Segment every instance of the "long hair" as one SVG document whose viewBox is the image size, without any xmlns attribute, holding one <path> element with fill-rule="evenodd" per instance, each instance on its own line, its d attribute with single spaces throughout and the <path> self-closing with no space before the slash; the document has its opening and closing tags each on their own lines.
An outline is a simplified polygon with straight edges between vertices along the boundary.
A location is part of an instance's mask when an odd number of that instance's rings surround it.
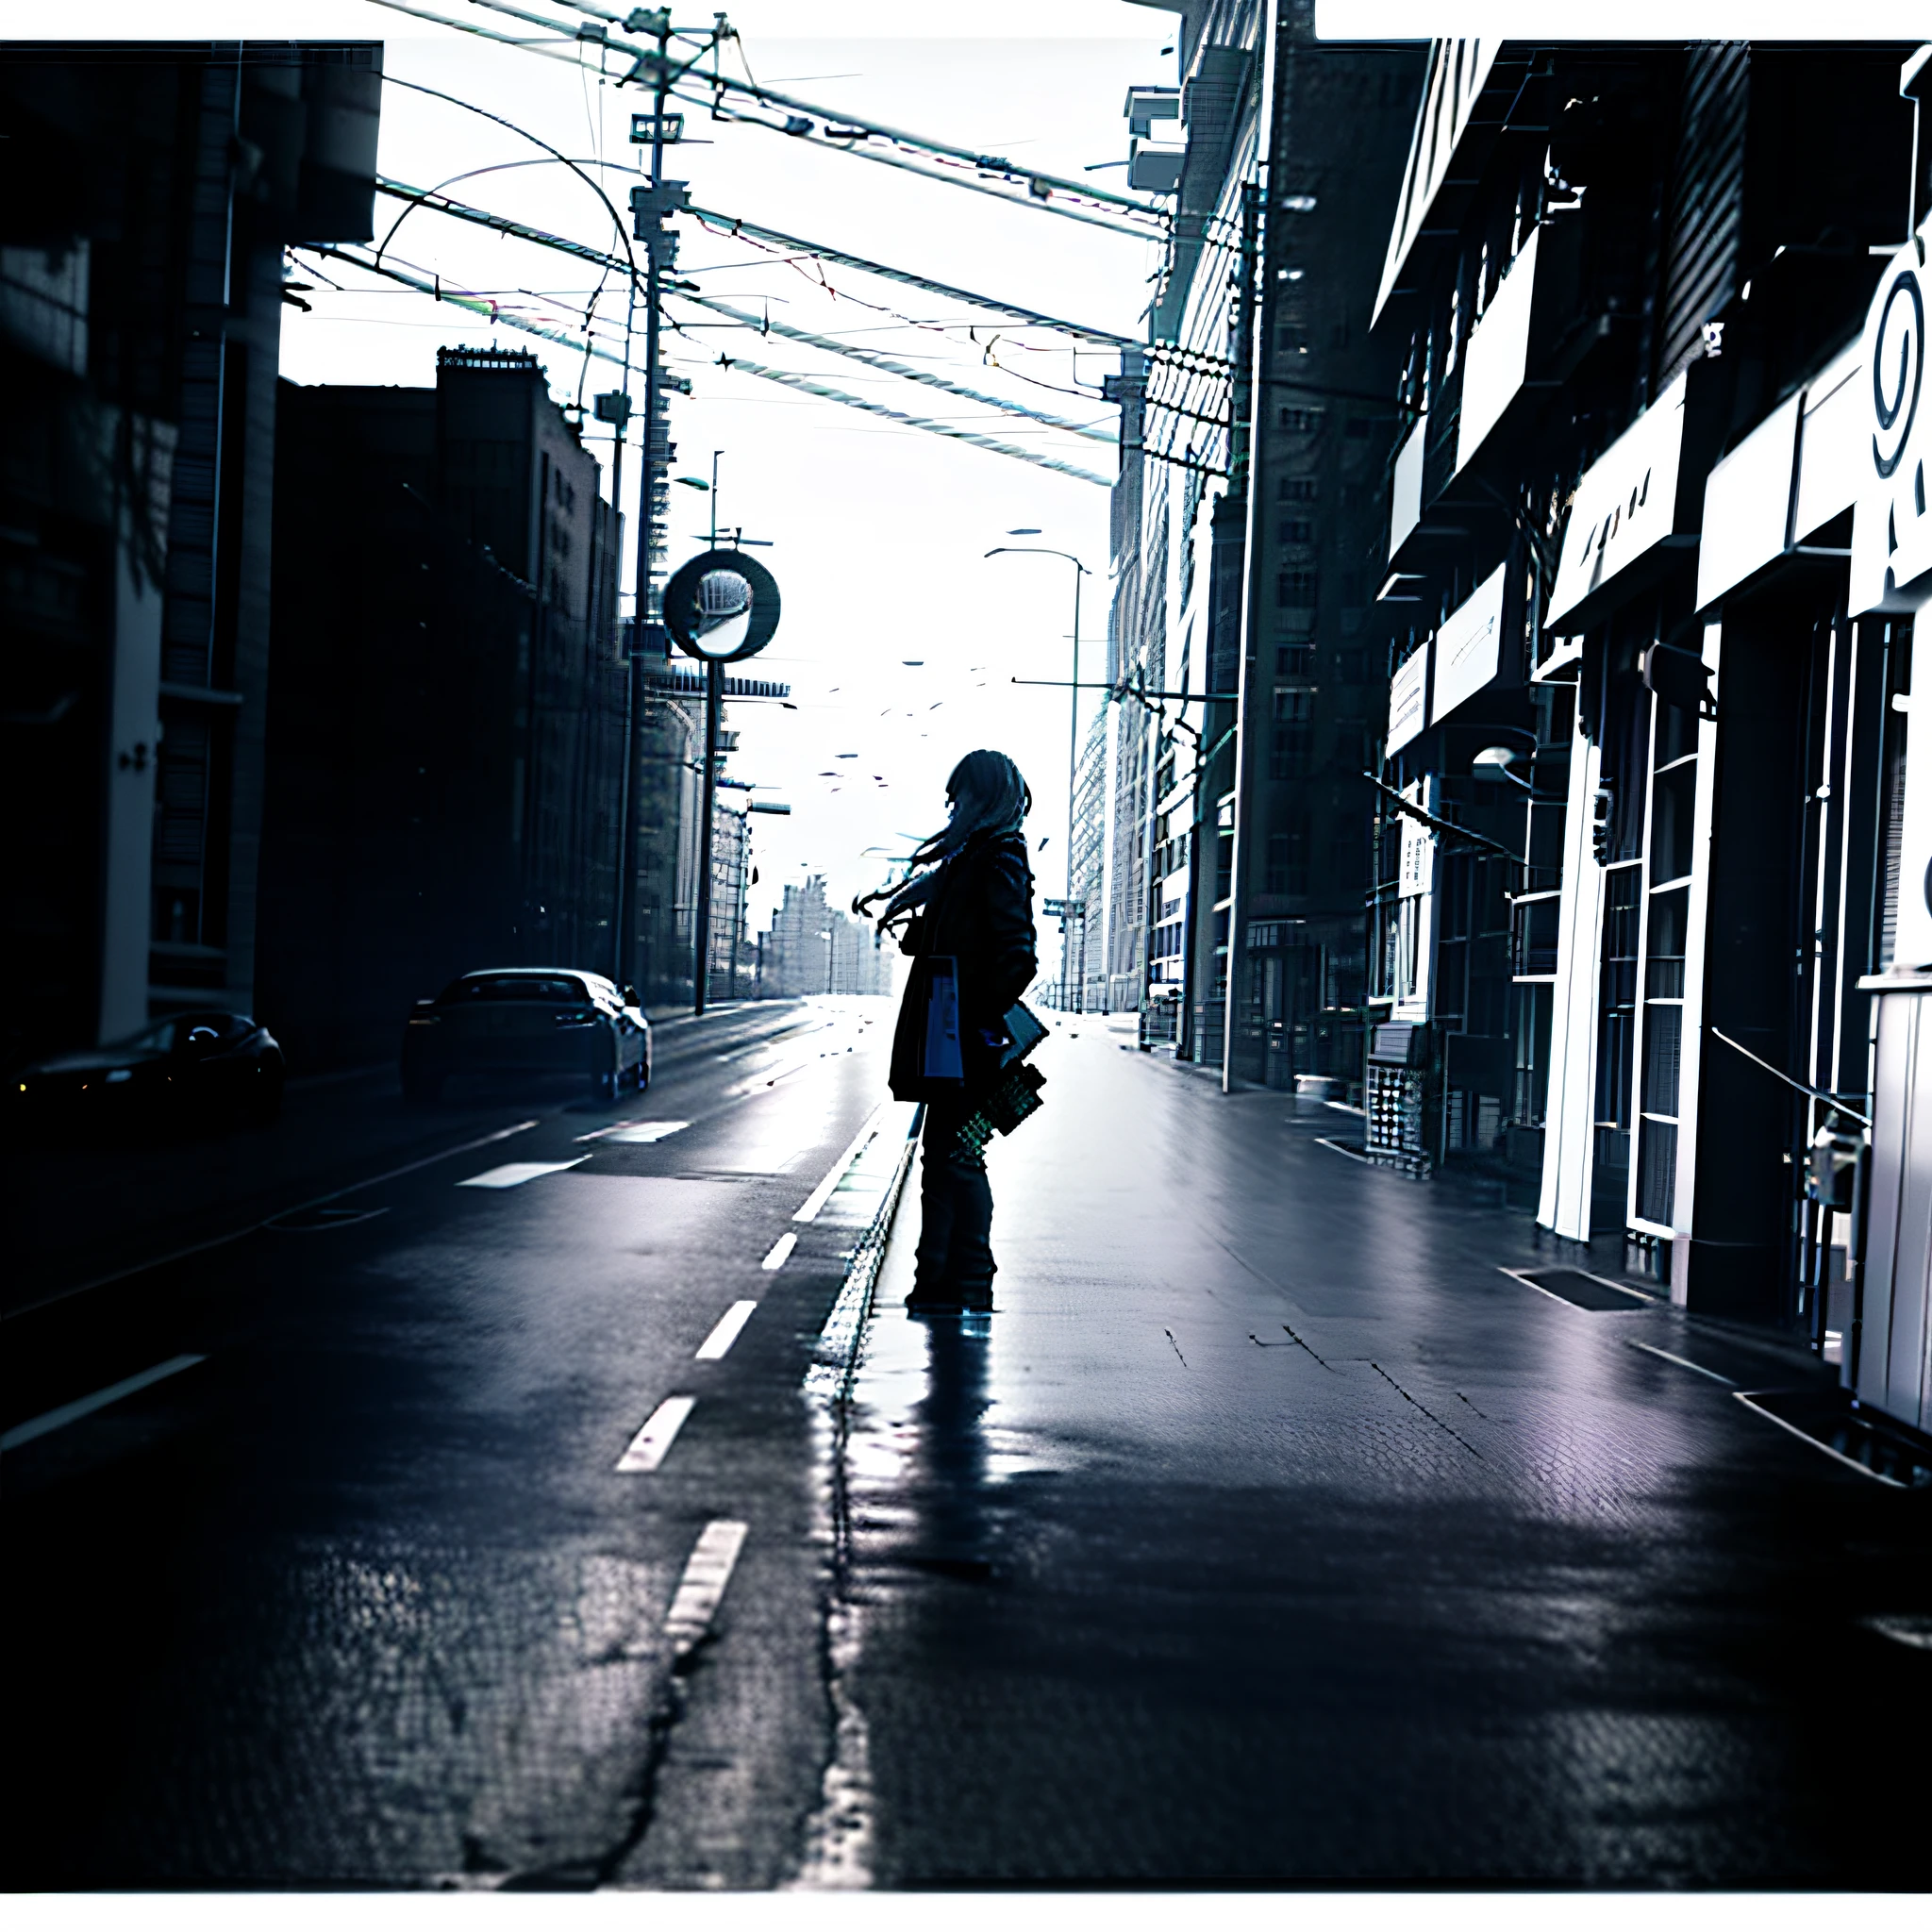
<svg viewBox="0 0 1932 1932">
<path fill-rule="evenodd" d="M 1013 761 L 1003 753 L 982 748 L 969 753 L 953 770 L 946 786 L 950 809 L 946 825 L 916 846 L 908 860 L 914 874 L 896 887 L 891 884 L 854 899 L 852 910 L 863 918 L 881 899 L 887 902 L 876 922 L 881 932 L 929 900 L 950 862 L 975 835 L 1017 832 L 1032 804 L 1030 790 Z"/>
</svg>

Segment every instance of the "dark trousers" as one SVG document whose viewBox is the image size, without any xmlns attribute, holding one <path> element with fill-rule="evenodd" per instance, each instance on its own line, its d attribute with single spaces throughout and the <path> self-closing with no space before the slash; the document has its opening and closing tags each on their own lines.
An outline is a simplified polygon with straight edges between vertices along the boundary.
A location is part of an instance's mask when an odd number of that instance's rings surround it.
<svg viewBox="0 0 1932 1932">
<path fill-rule="evenodd" d="M 961 1101 L 928 1102 L 923 1138 L 922 1223 L 916 1256 L 915 1295 L 922 1299 L 990 1306 L 995 1266 L 990 1244 L 992 1201 L 983 1156 L 960 1143 L 958 1128 L 974 1109 L 974 1104 Z"/>
</svg>

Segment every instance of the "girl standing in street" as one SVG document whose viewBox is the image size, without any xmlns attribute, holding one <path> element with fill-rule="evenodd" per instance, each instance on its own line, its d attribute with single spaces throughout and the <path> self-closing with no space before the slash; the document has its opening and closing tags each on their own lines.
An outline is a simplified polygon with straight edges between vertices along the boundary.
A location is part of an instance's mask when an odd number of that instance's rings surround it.
<svg viewBox="0 0 1932 1932">
<path fill-rule="evenodd" d="M 958 1077 L 935 1088 L 927 1075 L 926 1048 L 931 972 L 915 967 L 900 1013 L 891 1058 L 894 1097 L 926 1100 L 923 1142 L 922 1221 L 914 1289 L 906 1305 L 914 1310 L 991 1309 L 994 1264 L 990 1244 L 991 1198 L 982 1148 L 959 1133 L 991 1086 L 1009 1041 L 1003 1019 L 1037 975 L 1031 874 L 1023 825 L 1031 793 L 1012 759 L 994 750 L 975 750 L 959 761 L 947 781 L 948 823 L 912 853 L 913 874 L 905 884 L 861 896 L 853 907 L 862 917 L 882 899 L 881 932 L 905 924 L 899 946 L 916 961 L 953 962 L 958 1015 Z"/>
</svg>

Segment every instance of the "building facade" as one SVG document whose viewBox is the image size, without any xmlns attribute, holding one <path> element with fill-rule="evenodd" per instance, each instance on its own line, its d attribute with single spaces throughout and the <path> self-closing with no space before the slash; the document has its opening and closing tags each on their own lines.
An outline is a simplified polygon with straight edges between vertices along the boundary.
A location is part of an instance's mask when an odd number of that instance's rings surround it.
<svg viewBox="0 0 1932 1932">
<path fill-rule="evenodd" d="M 626 677 L 616 649 L 620 519 L 600 493 L 600 469 L 549 393 L 543 369 L 525 351 L 443 349 L 435 390 L 282 386 L 278 432 L 286 458 L 277 493 L 262 874 L 261 1008 L 299 1065 L 348 1064 L 387 1053 L 410 999 L 430 995 L 459 972 L 501 962 L 613 969 Z"/>
<path fill-rule="evenodd" d="M 758 937 L 757 987 L 759 997 L 789 997 L 834 993 L 888 994 L 894 987 L 897 949 L 878 935 L 870 923 L 855 919 L 826 903 L 824 875 L 811 874 L 801 884 L 787 884 L 767 931 Z"/>
<path fill-rule="evenodd" d="M 7 634 L 4 778 L 14 823 L 35 832 L 8 842 L 4 949 L 8 1056 L 116 1038 L 167 1009 L 211 1002 L 248 1010 L 257 1003 L 259 864 L 270 663 L 269 591 L 278 355 L 285 243 L 371 238 L 381 46 L 282 42 L 42 48 L 15 43 L 0 75 L 10 138 L 0 149 L 0 435 L 5 446 L 0 622 Z"/>
<path fill-rule="evenodd" d="M 1872 390 L 1874 294 L 1915 212 L 1913 100 L 1900 96 L 1905 46 L 1543 46 L 1510 42 L 1435 45 L 1377 299 L 1375 332 L 1397 342 L 1407 429 L 1391 455 L 1380 599 L 1391 661 L 1372 953 L 1371 1151 L 1420 1170 L 1473 1158 L 1524 1176 L 1550 1235 L 1663 1283 L 1681 1306 L 1804 1323 L 1820 1350 L 1840 1358 L 1857 1324 L 1858 1244 L 1851 1183 L 1813 1150 L 1822 1134 L 1854 1174 L 1874 1077 L 1872 978 L 1896 967 L 1911 595 L 1858 588 L 1853 541 Z M 1860 130 L 1812 169 L 1787 133 L 1800 124 Z"/>
</svg>

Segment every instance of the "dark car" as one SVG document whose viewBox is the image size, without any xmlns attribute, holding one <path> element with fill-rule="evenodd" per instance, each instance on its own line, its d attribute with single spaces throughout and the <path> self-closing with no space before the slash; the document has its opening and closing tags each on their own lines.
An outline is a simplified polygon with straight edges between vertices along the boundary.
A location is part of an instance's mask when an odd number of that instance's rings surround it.
<svg viewBox="0 0 1932 1932">
<path fill-rule="evenodd" d="M 272 1034 L 249 1016 L 224 1009 L 186 1011 L 158 1022 L 135 1036 L 95 1048 L 55 1055 L 20 1069 L 14 1076 L 14 1114 L 38 1121 L 176 1124 L 271 1123 L 279 1111 L 285 1074 L 284 1056 Z"/>
<path fill-rule="evenodd" d="M 404 1092 L 410 1101 L 434 1102 L 451 1074 L 575 1076 L 601 1097 L 613 1098 L 626 1087 L 647 1088 L 651 1070 L 650 1028 L 632 988 L 619 988 L 602 975 L 576 969 L 518 968 L 472 972 L 457 979 L 435 999 L 419 1001 L 405 1028 L 401 1066 Z"/>
</svg>

